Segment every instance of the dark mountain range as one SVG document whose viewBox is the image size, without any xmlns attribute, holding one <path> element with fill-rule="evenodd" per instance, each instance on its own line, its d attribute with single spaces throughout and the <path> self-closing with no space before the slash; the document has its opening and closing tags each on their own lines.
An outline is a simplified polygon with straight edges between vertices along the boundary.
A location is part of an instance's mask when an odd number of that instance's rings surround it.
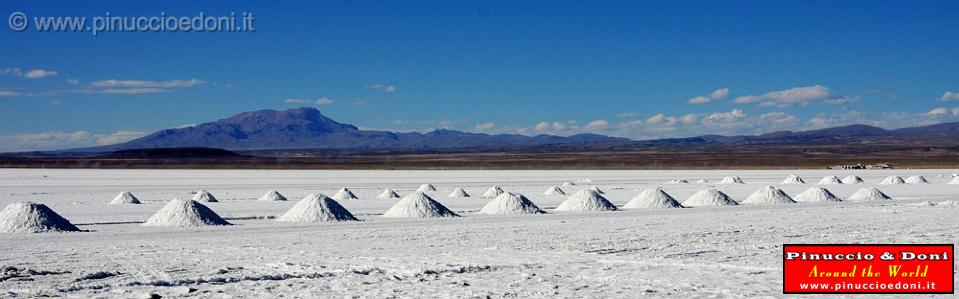
<svg viewBox="0 0 959 299">
<path fill-rule="evenodd" d="M 564 137 L 549 135 L 530 136 L 509 134 L 492 135 L 441 129 L 425 133 L 399 133 L 386 131 L 362 130 L 352 125 L 339 123 L 321 114 L 318 110 L 310 108 L 300 108 L 283 111 L 265 110 L 241 113 L 231 117 L 190 127 L 162 130 L 128 142 L 113 145 L 64 151 L 69 152 L 108 152 L 130 149 L 192 147 L 213 147 L 231 150 L 292 150 L 313 149 L 370 151 L 375 150 L 398 150 L 403 151 L 461 149 L 491 150 L 554 145 L 568 146 L 613 145 L 622 145 L 630 143 L 629 139 L 590 134 L 583 134 Z"/>
<path fill-rule="evenodd" d="M 201 147 L 218 148 L 235 151 L 266 152 L 272 155 L 283 155 L 283 152 L 334 151 L 349 153 L 370 152 L 390 152 L 445 151 L 478 152 L 526 150 L 604 150 L 650 148 L 686 148 L 759 145 L 804 145 L 887 144 L 919 146 L 928 145 L 959 146 L 959 123 L 946 123 L 927 126 L 890 130 L 864 125 L 853 125 L 799 132 L 783 131 L 751 136 L 731 136 L 709 135 L 686 138 L 676 138 L 640 141 L 592 134 L 582 134 L 565 137 L 549 135 L 530 136 L 509 134 L 494 135 L 441 129 L 425 133 L 412 132 L 404 133 L 360 129 L 352 125 L 340 123 L 325 116 L 313 108 L 299 108 L 284 111 L 264 110 L 241 113 L 231 117 L 190 127 L 162 130 L 128 142 L 113 145 L 33 154 L 38 155 L 59 155 L 103 153 L 135 149 Z"/>
</svg>

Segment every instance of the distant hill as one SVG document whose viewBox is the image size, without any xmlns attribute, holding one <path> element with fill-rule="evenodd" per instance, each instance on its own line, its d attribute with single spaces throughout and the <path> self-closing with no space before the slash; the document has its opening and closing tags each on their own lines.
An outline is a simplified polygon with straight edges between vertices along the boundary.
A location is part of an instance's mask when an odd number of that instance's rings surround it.
<svg viewBox="0 0 959 299">
<path fill-rule="evenodd" d="M 567 137 L 548 135 L 529 136 L 513 134 L 501 134 L 493 135 L 441 129 L 425 133 L 397 133 L 386 131 L 362 130 L 352 125 L 340 123 L 325 116 L 313 108 L 299 108 L 284 111 L 264 110 L 241 113 L 231 117 L 190 127 L 162 130 L 128 142 L 113 145 L 72 150 L 66 150 L 72 152 L 110 152 L 129 149 L 193 147 L 212 147 L 233 150 L 319 149 L 350 150 L 408 150 L 469 149 L 486 150 L 538 146 L 581 146 L 598 144 L 619 145 L 630 143 L 630 139 L 590 134 L 575 135 Z"/>
<path fill-rule="evenodd" d="M 582 134 L 565 137 L 550 135 L 483 134 L 441 129 L 425 133 L 412 132 L 406 133 L 360 129 L 355 126 L 338 122 L 325 116 L 318 110 L 311 108 L 298 108 L 283 111 L 263 110 L 241 113 L 228 118 L 189 127 L 162 130 L 128 142 L 105 146 L 48 152 L 25 153 L 29 156 L 65 156 L 112 152 L 137 149 L 180 148 L 218 148 L 233 151 L 266 153 L 270 155 L 289 155 L 313 151 L 332 151 L 346 153 L 373 152 L 433 152 L 456 151 L 460 152 L 531 151 L 608 150 L 646 148 L 699 148 L 762 145 L 804 145 L 890 144 L 916 146 L 959 146 L 959 123 L 946 123 L 927 126 L 889 130 L 865 125 L 852 125 L 800 132 L 784 131 L 748 136 L 731 136 L 709 135 L 693 137 L 650 140 L 635 140 L 591 134 Z"/>
</svg>

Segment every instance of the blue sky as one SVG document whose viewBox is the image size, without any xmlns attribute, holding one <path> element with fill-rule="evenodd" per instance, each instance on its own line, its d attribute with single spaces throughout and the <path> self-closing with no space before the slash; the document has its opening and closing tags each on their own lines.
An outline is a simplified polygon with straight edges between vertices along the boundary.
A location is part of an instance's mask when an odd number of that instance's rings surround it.
<svg viewBox="0 0 959 299">
<path fill-rule="evenodd" d="M 210 121 L 245 111 L 313 106 L 336 120 L 371 129 L 426 131 L 441 127 L 476 132 L 566 135 L 587 132 L 644 139 L 709 134 L 751 134 L 776 130 L 799 130 L 854 123 L 871 124 L 890 128 L 959 120 L 959 22 L 957 1 L 318 1 L 274 2 L 114 1 L 2 1 L 0 17 L 23 11 L 30 23 L 35 16 L 156 16 L 160 15 L 191 16 L 252 12 L 256 32 L 100 32 L 95 38 L 90 32 L 36 32 L 31 22 L 23 33 L 0 27 L 0 114 L 0 151 L 47 149 L 102 144 L 126 140 L 160 129 Z"/>
</svg>

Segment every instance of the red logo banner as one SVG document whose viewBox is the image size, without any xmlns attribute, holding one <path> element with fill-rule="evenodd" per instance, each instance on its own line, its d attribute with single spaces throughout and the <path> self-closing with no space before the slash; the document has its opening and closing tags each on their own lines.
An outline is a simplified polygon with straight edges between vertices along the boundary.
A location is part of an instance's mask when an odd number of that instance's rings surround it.
<svg viewBox="0 0 959 299">
<path fill-rule="evenodd" d="M 783 251 L 783 294 L 833 294 L 854 293 L 877 294 L 954 294 L 954 244 L 905 245 L 885 244 L 864 245 L 842 244 L 784 244 Z"/>
</svg>

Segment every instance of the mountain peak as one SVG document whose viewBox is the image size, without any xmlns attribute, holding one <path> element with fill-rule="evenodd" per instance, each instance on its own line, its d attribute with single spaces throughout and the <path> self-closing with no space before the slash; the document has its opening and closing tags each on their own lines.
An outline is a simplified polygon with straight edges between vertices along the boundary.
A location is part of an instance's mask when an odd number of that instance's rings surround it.
<svg viewBox="0 0 959 299">
<path fill-rule="evenodd" d="M 562 144 L 565 139 L 550 140 L 519 135 L 493 135 L 472 133 L 443 129 L 438 129 L 425 134 L 417 133 L 399 133 L 361 130 L 352 125 L 338 122 L 325 116 L 318 109 L 304 107 L 280 111 L 268 109 L 241 113 L 212 122 L 204 123 L 193 127 L 162 130 L 141 138 L 120 144 L 89 149 L 107 151 L 135 149 L 186 147 L 212 147 L 233 150 L 294 149 L 351 149 L 358 150 L 381 149 L 405 149 L 420 150 L 466 148 L 494 148 Z M 597 136 L 593 138 L 596 142 L 602 142 L 606 139 L 620 141 L 616 138 Z"/>
<path fill-rule="evenodd" d="M 297 126 L 306 127 L 305 129 L 317 130 L 326 132 L 330 132 L 338 130 L 359 130 L 355 126 L 339 123 L 325 116 L 318 110 L 314 108 L 303 107 L 280 111 L 268 109 L 240 113 L 225 119 L 222 119 L 214 123 L 231 124 L 247 129 L 260 129 L 268 127 L 284 127 Z"/>
</svg>

